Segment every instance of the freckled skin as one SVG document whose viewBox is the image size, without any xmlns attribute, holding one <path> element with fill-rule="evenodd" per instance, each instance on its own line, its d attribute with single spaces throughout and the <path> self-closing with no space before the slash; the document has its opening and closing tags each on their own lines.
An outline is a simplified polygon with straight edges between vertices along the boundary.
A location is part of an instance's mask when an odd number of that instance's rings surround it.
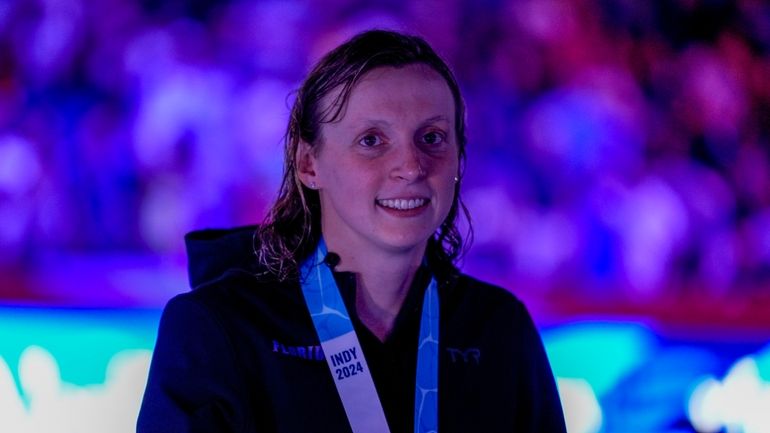
<svg viewBox="0 0 770 433">
<path fill-rule="evenodd" d="M 376 251 L 422 256 L 427 240 L 446 218 L 454 198 L 455 177 L 458 171 L 458 146 L 455 131 L 455 104 L 449 87 L 438 73 L 423 65 L 411 65 L 400 68 L 384 67 L 369 71 L 353 89 L 342 118 L 335 122 L 322 125 L 320 151 L 306 152 L 301 177 L 304 183 L 315 182 L 320 193 L 322 228 L 325 238 L 356 252 Z M 408 199 L 423 198 L 428 200 L 425 206 L 405 212 L 389 209 L 377 204 L 378 199 Z M 334 100 L 335 91 L 324 99 L 325 105 Z"/>
</svg>

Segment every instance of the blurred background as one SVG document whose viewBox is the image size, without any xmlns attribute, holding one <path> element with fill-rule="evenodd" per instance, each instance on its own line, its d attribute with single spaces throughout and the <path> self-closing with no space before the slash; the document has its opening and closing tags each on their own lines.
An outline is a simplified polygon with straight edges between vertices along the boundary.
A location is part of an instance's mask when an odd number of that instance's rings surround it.
<svg viewBox="0 0 770 433">
<path fill-rule="evenodd" d="M 376 26 L 423 35 L 454 67 L 468 104 L 469 146 L 463 193 L 474 220 L 475 242 L 461 265 L 466 272 L 509 288 L 527 304 L 541 331 L 558 381 L 570 433 L 623 432 L 770 432 L 770 4 L 756 0 L 459 0 L 395 1 L 29 0 L 0 0 L 0 432 L 133 432 L 161 308 L 170 297 L 188 289 L 182 237 L 187 230 L 258 223 L 277 192 L 282 168 L 282 137 L 294 91 L 314 61 L 353 34 Z"/>
</svg>

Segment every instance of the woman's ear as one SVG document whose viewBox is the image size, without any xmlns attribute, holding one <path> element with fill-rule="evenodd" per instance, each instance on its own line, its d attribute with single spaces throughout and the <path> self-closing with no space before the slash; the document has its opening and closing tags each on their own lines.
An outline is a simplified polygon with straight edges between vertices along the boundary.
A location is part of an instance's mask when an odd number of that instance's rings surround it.
<svg viewBox="0 0 770 433">
<path fill-rule="evenodd" d="M 316 159 L 314 154 L 314 150 L 311 145 L 304 141 L 300 141 L 298 145 L 295 157 L 297 172 L 297 174 L 301 182 L 307 187 L 313 189 L 317 189 L 318 187 L 317 174 L 315 169 L 316 163 Z"/>
</svg>

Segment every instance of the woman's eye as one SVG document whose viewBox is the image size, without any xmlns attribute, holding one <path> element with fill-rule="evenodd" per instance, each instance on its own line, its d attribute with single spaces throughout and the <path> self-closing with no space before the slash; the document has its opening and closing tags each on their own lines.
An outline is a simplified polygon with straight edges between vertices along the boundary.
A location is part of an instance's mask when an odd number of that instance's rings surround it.
<svg viewBox="0 0 770 433">
<path fill-rule="evenodd" d="M 382 141 L 379 136 L 374 135 L 370 134 L 365 136 L 360 139 L 359 144 L 360 144 L 365 147 L 373 147 L 379 145 Z"/>
<path fill-rule="evenodd" d="M 435 145 L 440 144 L 444 141 L 444 137 L 441 133 L 434 131 L 425 134 L 422 139 L 425 144 L 431 145 Z"/>
</svg>

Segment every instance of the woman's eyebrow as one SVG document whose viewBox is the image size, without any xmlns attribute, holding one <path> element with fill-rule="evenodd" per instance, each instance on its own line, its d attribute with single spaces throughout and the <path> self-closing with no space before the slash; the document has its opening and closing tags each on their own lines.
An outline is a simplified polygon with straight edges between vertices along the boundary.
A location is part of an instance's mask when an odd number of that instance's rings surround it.
<svg viewBox="0 0 770 433">
<path fill-rule="evenodd" d="M 426 119 L 422 122 L 423 125 L 431 123 L 434 123 L 443 121 L 448 123 L 450 121 L 446 116 L 442 115 L 438 115 L 433 117 Z"/>
<path fill-rule="evenodd" d="M 364 125 L 368 127 L 378 127 L 382 128 L 389 127 L 391 126 L 391 122 L 387 121 L 388 120 L 376 119 L 364 119 L 362 123 Z"/>
<path fill-rule="evenodd" d="M 365 127 L 367 128 L 374 127 L 386 129 L 391 127 L 393 123 L 387 120 L 381 119 L 362 119 L 360 123 L 355 128 Z M 449 123 L 451 121 L 444 115 L 437 115 L 426 119 L 419 123 L 422 126 L 438 122 L 445 122 Z"/>
</svg>

